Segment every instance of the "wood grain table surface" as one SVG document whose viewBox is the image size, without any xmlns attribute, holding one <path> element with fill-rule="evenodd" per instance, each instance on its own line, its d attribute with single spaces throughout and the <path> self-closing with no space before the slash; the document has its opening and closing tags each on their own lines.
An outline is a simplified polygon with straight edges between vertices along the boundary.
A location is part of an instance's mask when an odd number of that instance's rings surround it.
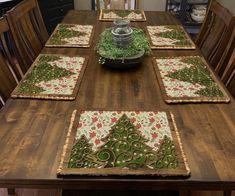
<svg viewBox="0 0 235 196">
<path fill-rule="evenodd" d="M 197 50 L 153 50 L 152 56 L 146 57 L 142 66 L 135 69 L 124 71 L 117 71 L 106 68 L 98 63 L 99 58 L 94 49 L 100 34 L 106 28 L 112 26 L 112 22 L 99 22 L 97 13 L 93 11 L 70 11 L 62 22 L 68 23 L 87 24 L 94 25 L 95 31 L 91 48 L 45 48 L 41 53 L 50 53 L 70 55 L 86 55 L 89 60 L 76 100 L 72 101 L 61 101 L 26 99 L 10 99 L 0 113 L 0 187 L 15 188 L 19 187 L 30 188 L 42 188 L 87 189 L 145 190 L 174 189 L 225 190 L 235 190 L 235 103 L 233 99 L 227 104 L 204 103 L 200 104 L 166 104 L 162 97 L 152 63 L 152 57 L 188 55 L 197 55 L 201 52 Z M 191 171 L 191 176 L 187 178 L 131 177 L 99 177 L 85 176 L 74 179 L 57 178 L 56 174 L 69 124 L 71 114 L 74 109 L 83 110 L 148 110 L 166 110 L 174 113 L 185 151 Z M 177 24 L 179 23 L 171 14 L 163 12 L 146 12 L 147 22 L 132 22 L 130 26 L 144 28 L 148 25 Z"/>
</svg>

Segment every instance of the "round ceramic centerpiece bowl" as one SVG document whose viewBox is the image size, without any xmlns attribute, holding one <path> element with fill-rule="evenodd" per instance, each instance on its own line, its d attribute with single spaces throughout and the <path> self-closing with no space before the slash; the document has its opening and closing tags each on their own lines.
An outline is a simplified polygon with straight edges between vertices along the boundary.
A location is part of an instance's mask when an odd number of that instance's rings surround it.
<svg viewBox="0 0 235 196">
<path fill-rule="evenodd" d="M 114 43 L 117 47 L 124 48 L 128 47 L 129 43 L 130 45 L 133 40 L 133 39 L 132 35 L 133 31 L 129 26 L 130 22 L 129 20 L 125 20 L 119 19 L 114 21 L 114 26 L 111 32 L 112 34 L 112 38 Z"/>
<path fill-rule="evenodd" d="M 205 17 L 206 14 L 206 10 L 200 9 L 193 9 L 192 12 L 194 15 L 204 15 Z"/>
<path fill-rule="evenodd" d="M 194 13 L 191 13 L 191 16 L 193 20 L 199 23 L 202 23 L 205 17 L 205 16 L 203 13 L 202 15 Z"/>
</svg>

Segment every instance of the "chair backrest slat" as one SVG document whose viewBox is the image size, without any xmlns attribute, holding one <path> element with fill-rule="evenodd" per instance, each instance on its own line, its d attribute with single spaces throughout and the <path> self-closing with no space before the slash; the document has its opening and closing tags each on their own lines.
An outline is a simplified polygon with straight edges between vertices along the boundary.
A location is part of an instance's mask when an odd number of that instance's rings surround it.
<svg viewBox="0 0 235 196">
<path fill-rule="evenodd" d="M 235 48 L 234 48 L 231 56 L 228 62 L 226 67 L 225 68 L 224 72 L 221 78 L 222 80 L 225 85 L 225 86 L 229 86 L 235 75 Z M 234 89 L 235 87 L 235 86 L 233 87 Z"/>
<path fill-rule="evenodd" d="M 5 17 L 1 17 L 3 18 L 0 18 L 0 108 L 3 106 L 6 101 L 10 96 L 12 92 L 23 75 L 19 65 L 19 57 L 17 48 L 15 46 L 14 41 L 12 38 L 8 23 Z"/>
<path fill-rule="evenodd" d="M 15 49 L 11 48 L 11 52 L 8 47 L 9 47 L 9 43 L 11 40 L 10 38 L 11 36 L 9 32 L 8 36 L 8 40 L 6 40 L 6 33 L 4 36 L 4 33 L 1 33 L 0 38 L 0 44 L 2 48 L 2 55 L 4 55 L 5 59 L 6 61 L 7 59 L 7 64 L 10 66 L 13 71 L 18 81 L 22 78 L 23 75 L 21 70 L 19 66 L 17 65 L 16 61 L 17 57 L 16 57 L 17 55 L 15 51 Z M 6 30 L 5 32 L 7 32 Z M 14 47 L 13 45 L 12 47 Z M 15 63 L 14 61 L 15 59 Z"/>
<path fill-rule="evenodd" d="M 18 51 L 15 46 L 14 41 L 11 34 L 8 23 L 5 17 L 1 17 L 3 18 L 0 18 L 0 52 L 2 56 L 2 59 L 4 56 L 4 62 L 7 62 L 8 66 L 14 71 L 14 75 L 16 76 L 17 80 L 19 80 L 21 79 L 23 75 L 19 65 L 19 56 Z"/>
<path fill-rule="evenodd" d="M 222 56 L 217 65 L 215 69 L 215 72 L 218 74 L 222 81 L 234 97 L 235 99 L 235 27 L 234 25 L 233 30 L 228 43 L 227 44 L 226 48 L 224 51 Z"/>
<path fill-rule="evenodd" d="M 0 55 L 0 86 L 0 90 L 2 97 L 3 100 L 5 101 L 9 98 L 11 93 L 14 89 L 15 88 L 17 83 L 16 83 L 15 79 L 10 70 L 2 55 Z"/>
<path fill-rule="evenodd" d="M 226 85 L 228 86 L 226 86 L 231 94 L 234 98 L 235 100 L 235 70 L 234 68 L 232 73 L 233 74 L 231 74 L 227 84 Z M 233 66 L 234 64 L 235 66 L 234 62 L 235 64 L 235 61 L 233 61 Z"/>
<path fill-rule="evenodd" d="M 232 58 L 230 60 L 228 64 L 232 66 L 230 66 L 228 67 L 228 71 L 225 73 L 229 73 L 227 74 L 228 76 L 228 78 L 226 82 L 226 86 L 229 86 L 233 79 L 234 81 L 235 77 L 235 49 L 233 52 Z M 233 89 L 235 89 L 235 85 L 234 84 Z"/>
<path fill-rule="evenodd" d="M 22 60 L 22 69 L 23 73 L 25 73 L 39 54 L 48 38 L 49 37 L 44 23 L 41 15 L 37 0 L 24 0 L 8 12 L 7 13 L 7 19 L 10 26 L 11 31 L 17 47 L 19 51 L 19 54 Z"/>
<path fill-rule="evenodd" d="M 227 82 L 232 72 L 232 69 L 235 69 L 235 62 L 234 64 L 235 58 L 235 28 L 234 26 L 232 34 L 225 50 L 224 51 L 223 55 L 220 60 L 215 69 L 215 70 L 217 73 L 221 78 L 225 85 L 226 85 Z"/>
<path fill-rule="evenodd" d="M 214 0 L 210 2 L 210 3 L 207 14 L 204 21 L 197 38 L 196 41 L 197 46 L 201 49 L 202 52 L 205 57 L 210 63 L 212 67 L 216 68 L 217 65 L 220 59 L 221 58 L 226 47 L 232 32 L 232 29 L 235 23 L 233 14 L 227 9 L 220 4 L 215 0 Z"/>
</svg>

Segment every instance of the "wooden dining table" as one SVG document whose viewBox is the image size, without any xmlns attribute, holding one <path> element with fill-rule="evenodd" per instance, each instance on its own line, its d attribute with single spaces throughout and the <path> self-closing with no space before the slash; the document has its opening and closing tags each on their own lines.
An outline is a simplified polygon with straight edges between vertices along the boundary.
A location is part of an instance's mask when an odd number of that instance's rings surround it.
<svg viewBox="0 0 235 196">
<path fill-rule="evenodd" d="M 201 55 L 200 50 L 163 50 L 152 50 L 151 56 L 146 56 L 142 65 L 136 68 L 127 70 L 114 70 L 98 63 L 99 55 L 95 52 L 95 47 L 101 33 L 108 27 L 113 26 L 112 22 L 99 21 L 99 14 L 95 11 L 81 11 L 71 10 L 64 19 L 63 23 L 85 24 L 94 25 L 94 34 L 91 47 L 87 48 L 44 48 L 42 53 L 62 54 L 71 56 L 82 55 L 87 56 L 88 62 L 76 99 L 72 101 L 28 99 L 9 99 L 4 107 L 0 112 L 0 187 L 11 188 L 36 188 L 45 189 L 54 188 L 88 190 L 202 190 L 223 190 L 228 196 L 235 187 L 235 103 L 232 97 L 230 103 L 200 103 L 168 104 L 164 102 L 152 63 L 152 57 L 167 57 L 195 55 Z M 173 112 L 180 134 L 184 149 L 191 172 L 190 177 L 127 176 L 82 176 L 74 178 L 59 178 L 56 173 L 60 160 L 72 112 L 76 110 L 128 110 L 149 111 L 156 110 Z M 155 12 L 146 11 L 146 22 L 131 22 L 131 26 L 145 29 L 147 25 L 156 25 L 179 24 L 178 20 L 170 13 L 153 11 Z"/>
</svg>

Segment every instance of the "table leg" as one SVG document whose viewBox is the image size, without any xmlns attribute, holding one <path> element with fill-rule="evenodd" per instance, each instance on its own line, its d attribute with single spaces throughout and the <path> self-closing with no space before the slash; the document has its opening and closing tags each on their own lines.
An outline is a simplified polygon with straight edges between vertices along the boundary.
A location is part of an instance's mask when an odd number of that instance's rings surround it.
<svg viewBox="0 0 235 196">
<path fill-rule="evenodd" d="M 15 189 L 13 188 L 9 188 L 7 189 L 8 195 L 9 196 L 17 196 L 15 192 Z"/>
<path fill-rule="evenodd" d="M 232 191 L 230 190 L 224 190 L 223 195 L 226 196 L 231 196 L 232 195 Z"/>
<path fill-rule="evenodd" d="M 190 196 L 191 195 L 191 191 L 189 190 L 180 190 L 179 192 L 179 196 Z"/>
</svg>

